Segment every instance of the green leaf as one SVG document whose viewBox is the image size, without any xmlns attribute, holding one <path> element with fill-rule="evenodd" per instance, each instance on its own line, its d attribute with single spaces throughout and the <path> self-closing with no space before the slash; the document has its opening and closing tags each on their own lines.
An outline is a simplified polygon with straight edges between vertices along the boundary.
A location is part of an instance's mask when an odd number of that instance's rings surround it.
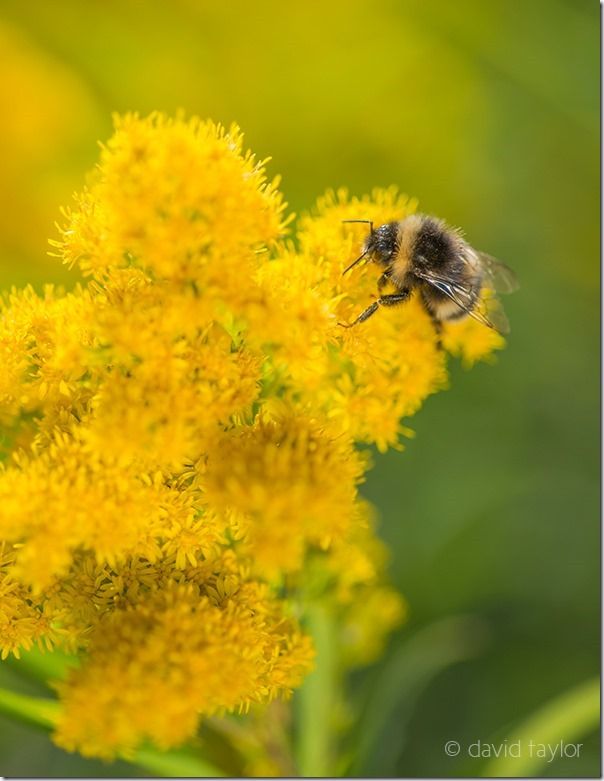
<svg viewBox="0 0 604 781">
<path fill-rule="evenodd" d="M 59 703 L 55 700 L 51 699 L 39 698 L 21 694 L 4 689 L 0 689 L 0 712 L 25 723 L 47 730 L 52 729 L 56 723 L 60 709 Z"/>
<path fill-rule="evenodd" d="M 492 777 L 504 777 L 535 776 L 551 757 L 548 753 L 538 751 L 537 746 L 542 745 L 553 748 L 562 742 L 567 745 L 575 742 L 598 728 L 600 717 L 600 680 L 596 678 L 583 683 L 550 701 L 524 721 L 507 739 L 507 746 L 519 745 L 518 757 L 502 756 L 494 759 L 487 764 L 484 775 Z M 546 756 L 538 756 L 541 752 Z"/>
<path fill-rule="evenodd" d="M 125 760 L 161 777 L 225 777 L 222 771 L 196 754 L 193 750 L 185 748 L 163 752 L 151 746 L 142 746 L 130 755 Z M 60 713 L 60 703 L 56 700 L 39 698 L 21 694 L 0 688 L 0 712 L 11 717 L 42 730 L 49 731 L 55 727 Z"/>
<path fill-rule="evenodd" d="M 138 749 L 130 761 L 160 777 L 225 777 L 225 773 L 210 763 L 206 761 L 190 749 L 176 749 L 166 752 L 162 752 L 153 747 L 147 746 Z"/>
<path fill-rule="evenodd" d="M 413 636 L 380 668 L 377 676 L 371 680 L 371 689 L 361 712 L 354 738 L 353 759 L 346 775 L 396 776 L 396 764 L 405 743 L 405 730 L 419 696 L 428 684 L 442 671 L 453 664 L 474 657 L 484 645 L 485 634 L 483 624 L 472 616 L 460 616 L 441 620 L 420 630 Z M 396 736 L 387 736 L 388 728 L 396 724 Z"/>
<path fill-rule="evenodd" d="M 43 651 L 37 648 L 33 648 L 28 651 L 22 651 L 19 659 L 11 657 L 6 662 L 14 671 L 24 676 L 48 685 L 50 681 L 63 680 L 66 676 L 68 669 L 79 664 L 79 658 L 64 653 L 56 649 L 52 651 Z"/>
</svg>

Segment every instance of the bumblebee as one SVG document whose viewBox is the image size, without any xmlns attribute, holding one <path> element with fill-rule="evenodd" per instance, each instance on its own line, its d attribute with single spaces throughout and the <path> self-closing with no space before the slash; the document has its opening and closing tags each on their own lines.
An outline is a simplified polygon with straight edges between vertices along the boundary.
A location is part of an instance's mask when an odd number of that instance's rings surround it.
<svg viewBox="0 0 604 781">
<path fill-rule="evenodd" d="M 511 269 L 485 253 L 477 251 L 466 242 L 459 231 L 448 226 L 443 220 L 430 216 L 417 214 L 375 227 L 370 220 L 348 220 L 344 221 L 367 223 L 371 229 L 363 245 L 363 253 L 342 272 L 347 273 L 363 260 L 376 262 L 383 270 L 377 282 L 379 297 L 372 303 L 351 323 L 341 325 L 351 327 L 367 320 L 382 306 L 388 307 L 405 303 L 416 289 L 438 332 L 443 322 L 456 321 L 468 316 L 503 334 L 509 333 L 509 323 L 495 293 L 511 293 L 518 287 L 515 275 Z M 382 292 L 389 283 L 395 291 L 387 295 Z"/>
</svg>

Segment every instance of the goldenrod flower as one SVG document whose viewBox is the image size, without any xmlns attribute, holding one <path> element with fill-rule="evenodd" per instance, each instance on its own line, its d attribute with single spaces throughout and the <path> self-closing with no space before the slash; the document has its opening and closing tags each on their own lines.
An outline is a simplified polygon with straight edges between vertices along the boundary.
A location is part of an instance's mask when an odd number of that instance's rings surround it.
<svg viewBox="0 0 604 781">
<path fill-rule="evenodd" d="M 11 652 L 18 659 L 20 655 L 20 649 L 29 650 L 35 641 L 40 642 L 44 639 L 50 644 L 50 637 L 53 633 L 51 625 L 44 615 L 43 611 L 33 604 L 27 587 L 15 580 L 12 576 L 12 566 L 14 562 L 14 555 L 7 543 L 0 543 L 0 618 L 1 658 L 6 659 Z"/>
<path fill-rule="evenodd" d="M 200 716 L 242 709 L 289 693 L 312 667 L 313 647 L 298 625 L 306 592 L 330 605 L 339 623 L 341 648 L 347 664 L 362 664 L 378 654 L 389 631 L 404 618 L 404 602 L 385 582 L 385 552 L 372 531 L 371 513 L 357 494 L 369 461 L 357 443 L 397 446 L 410 418 L 427 396 L 446 385 L 446 353 L 438 347 L 431 321 L 416 300 L 347 331 L 337 324 L 358 314 L 375 292 L 375 276 L 371 267 L 345 279 L 341 273 L 363 240 L 358 226 L 342 225 L 342 219 L 363 218 L 384 222 L 413 212 L 415 203 L 391 190 L 377 190 L 363 200 L 332 192 L 320 200 L 315 214 L 301 219 L 295 241 L 284 240 L 285 206 L 275 184 L 267 182 L 263 165 L 242 150 L 241 133 L 201 121 L 129 115 L 119 120 L 88 189 L 77 197 L 54 248 L 68 265 L 77 264 L 89 279 L 67 294 L 49 287 L 41 297 L 29 289 L 6 296 L 0 314 L 0 415 L 7 432 L 2 446 L 10 455 L 0 475 L 0 647 L 3 657 L 37 643 L 78 653 L 81 663 L 58 688 L 63 706 L 56 739 L 62 746 L 105 758 L 128 752 L 146 738 L 166 748 L 192 736 Z M 445 328 L 444 345 L 469 361 L 486 356 L 502 343 L 482 326 L 469 322 Z"/>
<path fill-rule="evenodd" d="M 326 546 L 334 539 L 344 539 L 351 526 L 357 485 L 364 471 L 363 459 L 355 452 L 351 439 L 331 434 L 326 423 L 305 416 L 285 413 L 282 417 L 272 420 L 258 419 L 253 426 L 240 427 L 216 442 L 215 452 L 209 455 L 204 481 L 207 499 L 212 507 L 238 510 L 242 514 L 253 557 L 260 571 L 275 573 L 297 570 L 301 567 L 305 551 L 309 545 Z"/>
<path fill-rule="evenodd" d="M 110 756 L 118 749 L 123 752 L 134 747 L 146 736 L 163 748 L 182 741 L 194 732 L 199 712 L 209 714 L 235 708 L 242 709 L 254 701 L 264 701 L 299 684 L 312 658 L 310 642 L 283 615 L 278 603 L 261 584 L 241 581 L 232 562 L 217 559 L 201 578 L 199 573 L 184 571 L 182 578 L 160 577 L 154 588 L 129 600 L 125 594 L 122 606 L 107 613 L 99 620 L 90 639 L 90 662 L 60 687 L 66 708 L 58 726 L 57 742 L 69 749 L 77 748 L 84 754 Z"/>
</svg>

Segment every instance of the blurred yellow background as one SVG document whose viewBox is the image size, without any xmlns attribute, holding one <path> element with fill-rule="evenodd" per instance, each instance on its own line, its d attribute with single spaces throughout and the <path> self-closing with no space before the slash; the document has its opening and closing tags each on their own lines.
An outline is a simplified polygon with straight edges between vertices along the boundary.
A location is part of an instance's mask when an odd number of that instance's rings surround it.
<svg viewBox="0 0 604 781">
<path fill-rule="evenodd" d="M 391 576 L 410 602 L 411 617 L 384 661 L 357 678 L 353 701 L 362 715 L 365 692 L 378 687 L 415 635 L 429 646 L 433 622 L 469 615 L 481 638 L 456 665 L 454 649 L 428 674 L 400 683 L 400 694 L 358 768 L 366 775 L 477 775 L 487 771 L 484 760 L 445 756 L 443 745 L 450 738 L 467 742 L 503 737 L 543 704 L 598 672 L 599 662 L 599 6 L 594 0 L 374 0 L 316 3 L 99 0 L 3 1 L 0 11 L 0 288 L 56 281 L 71 285 L 75 277 L 46 254 L 60 211 L 97 161 L 99 141 L 110 137 L 112 112 L 183 111 L 242 126 L 248 146 L 261 158 L 271 155 L 270 172 L 283 175 L 282 189 L 293 210 L 306 211 L 326 188 L 344 185 L 357 194 L 391 183 L 419 199 L 420 208 L 463 227 L 471 243 L 506 261 L 518 274 L 522 290 L 505 303 L 513 327 L 508 347 L 495 366 L 482 366 L 468 374 L 454 366 L 451 391 L 430 401 L 413 422 L 418 436 L 402 452 L 379 456 L 365 492 L 380 510 L 382 534 L 392 548 Z M 63 754 L 43 737 L 1 719 L 0 770 L 5 775 L 123 775 L 135 772 L 125 764 L 107 767 Z M 548 763 L 547 775 L 598 774 L 598 735 L 584 737 L 582 756 Z M 31 690 L 15 677 L 9 685 Z"/>
</svg>

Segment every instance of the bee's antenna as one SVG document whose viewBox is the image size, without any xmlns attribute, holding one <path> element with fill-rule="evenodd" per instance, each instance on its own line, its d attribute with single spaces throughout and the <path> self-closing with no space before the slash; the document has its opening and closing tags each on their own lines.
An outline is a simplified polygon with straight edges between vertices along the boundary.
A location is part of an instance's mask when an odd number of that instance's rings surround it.
<svg viewBox="0 0 604 781">
<path fill-rule="evenodd" d="M 373 233 L 373 221 L 364 219 L 347 219 L 342 221 L 342 223 L 362 223 L 370 225 L 370 232 Z M 367 250 L 364 253 L 345 269 L 342 273 L 344 275 L 360 262 L 367 254 Z"/>
<path fill-rule="evenodd" d="M 367 251 L 365 251 L 362 255 L 350 264 L 342 273 L 342 275 L 346 274 L 349 271 L 355 266 L 362 260 L 366 257 L 367 253 Z"/>
<path fill-rule="evenodd" d="M 347 220 L 342 220 L 343 223 L 362 223 L 369 224 L 370 228 L 370 232 L 373 233 L 373 221 L 369 220 L 361 219 L 345 219 Z"/>
</svg>

